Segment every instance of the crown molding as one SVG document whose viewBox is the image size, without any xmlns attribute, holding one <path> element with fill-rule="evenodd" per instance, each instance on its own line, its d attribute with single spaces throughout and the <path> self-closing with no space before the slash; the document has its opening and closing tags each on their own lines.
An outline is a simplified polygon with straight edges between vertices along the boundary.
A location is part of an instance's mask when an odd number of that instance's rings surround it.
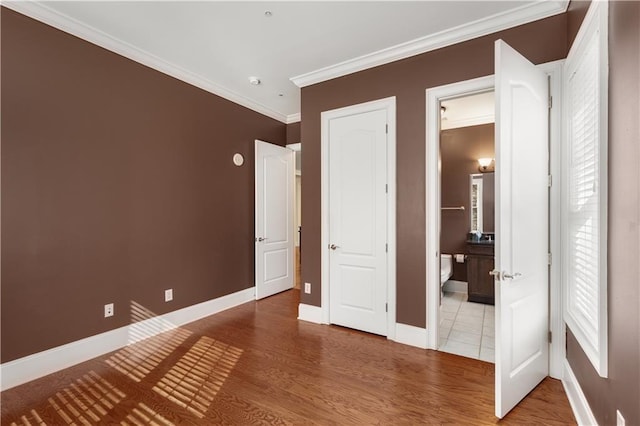
<svg viewBox="0 0 640 426">
<path fill-rule="evenodd" d="M 289 114 L 286 118 L 286 124 L 290 124 L 300 122 L 301 120 L 301 113 L 297 113 L 293 114 Z"/>
<path fill-rule="evenodd" d="M 568 6 L 568 0 L 550 0 L 537 2 L 525 5 L 508 12 L 501 13 L 431 35 L 400 44 L 317 70 L 289 78 L 292 82 L 301 88 L 367 69 L 438 49 L 517 26 L 565 12 Z"/>
<path fill-rule="evenodd" d="M 2 5 L 17 12 L 39 21 L 91 43 L 182 81 L 281 122 L 286 124 L 288 116 L 223 87 L 206 78 L 178 66 L 93 27 L 59 12 L 38 1 L 2 1 Z"/>
</svg>

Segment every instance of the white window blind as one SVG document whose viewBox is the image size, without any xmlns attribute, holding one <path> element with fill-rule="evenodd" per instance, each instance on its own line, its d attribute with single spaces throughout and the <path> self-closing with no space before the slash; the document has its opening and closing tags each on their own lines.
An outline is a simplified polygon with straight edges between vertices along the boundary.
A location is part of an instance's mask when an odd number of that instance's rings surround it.
<svg viewBox="0 0 640 426">
<path fill-rule="evenodd" d="M 607 371 L 606 360 L 607 321 L 606 300 L 606 178 L 607 122 L 606 113 L 607 105 L 606 38 L 602 32 L 606 32 L 606 18 L 602 19 L 607 7 L 606 2 L 603 7 L 596 6 L 587 16 L 567 60 L 565 87 L 567 139 L 564 163 L 566 187 L 565 209 L 565 226 L 563 227 L 566 295 L 566 322 L 599 374 L 606 377 Z"/>
</svg>

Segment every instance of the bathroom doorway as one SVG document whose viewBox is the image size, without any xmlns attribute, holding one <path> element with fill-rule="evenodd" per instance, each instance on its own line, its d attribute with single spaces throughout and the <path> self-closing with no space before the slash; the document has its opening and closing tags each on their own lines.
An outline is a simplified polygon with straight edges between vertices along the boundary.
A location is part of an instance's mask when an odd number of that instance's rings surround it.
<svg viewBox="0 0 640 426">
<path fill-rule="evenodd" d="M 301 158 L 302 154 L 302 143 L 296 143 L 294 144 L 288 144 L 286 147 L 294 151 L 295 155 L 294 163 L 295 171 L 294 200 L 294 239 L 295 243 L 294 248 L 294 289 L 301 289 L 301 272 L 302 240 L 301 211 L 301 200 L 302 170 L 301 172 L 302 164 Z"/>
<path fill-rule="evenodd" d="M 494 136 L 495 106 L 493 90 L 481 92 L 441 101 L 439 150 L 440 156 L 440 237 L 439 241 L 441 290 L 440 294 L 438 350 L 494 363 L 494 335 L 495 323 L 493 278 L 488 273 L 494 269 L 494 224 L 495 206 L 494 189 L 495 151 Z"/>
</svg>

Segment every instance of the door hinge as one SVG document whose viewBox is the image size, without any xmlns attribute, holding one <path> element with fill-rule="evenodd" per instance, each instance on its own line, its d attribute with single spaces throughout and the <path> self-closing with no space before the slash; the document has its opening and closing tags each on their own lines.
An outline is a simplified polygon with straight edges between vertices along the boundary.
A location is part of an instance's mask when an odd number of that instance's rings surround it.
<svg viewBox="0 0 640 426">
<path fill-rule="evenodd" d="M 388 184 L 385 184 L 385 193 L 388 193 Z"/>
<path fill-rule="evenodd" d="M 552 265 L 552 253 L 548 253 L 548 265 Z"/>
<path fill-rule="evenodd" d="M 552 333 L 550 330 L 548 333 L 548 343 L 552 343 Z"/>
<path fill-rule="evenodd" d="M 553 175 L 548 175 L 548 187 L 551 188 L 553 183 L 552 176 Z"/>
<path fill-rule="evenodd" d="M 388 243 L 385 243 L 385 252 L 389 253 L 388 252 Z"/>
<path fill-rule="evenodd" d="M 388 303 L 385 303 L 385 312 L 388 312 Z"/>
<path fill-rule="evenodd" d="M 388 129 L 389 131 L 388 125 L 389 124 L 385 124 L 385 133 L 388 134 Z"/>
<path fill-rule="evenodd" d="M 548 109 L 552 109 L 553 105 L 553 97 L 551 96 L 549 96 L 548 101 Z"/>
</svg>

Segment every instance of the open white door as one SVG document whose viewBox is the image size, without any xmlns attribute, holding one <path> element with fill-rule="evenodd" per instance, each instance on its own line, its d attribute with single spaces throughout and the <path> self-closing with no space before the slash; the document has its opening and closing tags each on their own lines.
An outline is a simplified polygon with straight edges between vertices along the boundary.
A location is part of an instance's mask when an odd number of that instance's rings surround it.
<svg viewBox="0 0 640 426">
<path fill-rule="evenodd" d="M 496 242 L 495 261 L 496 341 L 495 390 L 496 416 L 502 418 L 548 375 L 548 321 L 548 104 L 548 80 L 546 75 L 504 42 L 498 39 L 495 46 L 496 152 Z"/>
<path fill-rule="evenodd" d="M 256 299 L 260 299 L 294 287 L 294 264 L 293 260 L 294 244 L 294 164 L 294 152 L 287 148 L 256 140 L 255 147 L 255 271 Z"/>
</svg>

